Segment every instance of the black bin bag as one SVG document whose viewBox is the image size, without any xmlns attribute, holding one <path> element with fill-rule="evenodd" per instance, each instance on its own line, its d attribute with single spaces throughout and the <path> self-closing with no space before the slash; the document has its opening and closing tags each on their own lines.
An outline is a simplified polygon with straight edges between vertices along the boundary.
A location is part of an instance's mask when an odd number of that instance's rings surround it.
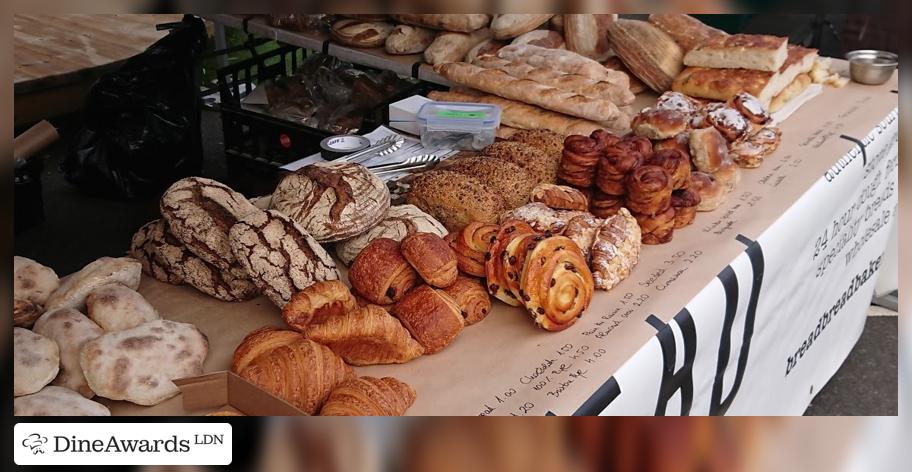
<svg viewBox="0 0 912 472">
<path fill-rule="evenodd" d="M 170 33 L 141 53 L 129 59 L 116 71 L 102 77 L 92 87 L 86 99 L 84 125 L 73 138 L 68 154 L 61 165 L 66 180 L 89 194 L 118 198 L 131 198 L 155 194 L 182 177 L 199 173 L 202 165 L 202 149 L 200 129 L 200 107 L 196 62 L 206 43 L 206 29 L 201 19 L 187 14 L 180 23 L 170 24 Z"/>
</svg>

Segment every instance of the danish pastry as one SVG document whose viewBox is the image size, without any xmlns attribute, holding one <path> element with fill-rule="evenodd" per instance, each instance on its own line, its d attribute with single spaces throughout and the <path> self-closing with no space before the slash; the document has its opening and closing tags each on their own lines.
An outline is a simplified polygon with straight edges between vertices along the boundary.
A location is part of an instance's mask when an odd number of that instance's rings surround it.
<svg viewBox="0 0 912 472">
<path fill-rule="evenodd" d="M 485 277 L 485 257 L 498 230 L 498 225 L 472 222 L 456 233 L 450 233 L 455 235 L 452 245 L 457 259 L 457 266 L 460 271 L 473 276 L 480 277 Z"/>
<path fill-rule="evenodd" d="M 394 305 L 392 312 L 425 350 L 425 354 L 433 354 L 443 349 L 462 331 L 465 322 L 459 306 L 450 296 L 443 292 L 426 285 L 422 285 L 407 293 L 405 297 Z"/>
<path fill-rule="evenodd" d="M 589 205 L 588 198 L 580 191 L 574 188 L 566 186 L 550 184 L 539 184 L 533 190 L 530 201 L 542 203 L 553 209 L 564 210 L 586 211 Z"/>
<path fill-rule="evenodd" d="M 417 273 L 401 253 L 398 242 L 385 238 L 379 238 L 370 243 L 355 259 L 348 274 L 349 281 L 356 292 L 374 304 L 387 305 L 399 300 L 418 283 L 419 277 Z"/>
<path fill-rule="evenodd" d="M 571 239 L 563 236 L 554 236 L 541 240 L 527 255 L 520 282 L 522 299 L 527 310 L 537 325 L 548 331 L 560 331 L 572 326 L 590 304 L 594 289 L 594 283 L 592 274 L 581 251 Z"/>
<path fill-rule="evenodd" d="M 437 235 L 432 233 L 416 233 L 401 240 L 400 249 L 404 257 L 415 269 L 424 281 L 432 286 L 441 288 L 450 286 L 454 283 L 458 274 L 457 261 L 455 253 L 445 241 Z"/>
</svg>

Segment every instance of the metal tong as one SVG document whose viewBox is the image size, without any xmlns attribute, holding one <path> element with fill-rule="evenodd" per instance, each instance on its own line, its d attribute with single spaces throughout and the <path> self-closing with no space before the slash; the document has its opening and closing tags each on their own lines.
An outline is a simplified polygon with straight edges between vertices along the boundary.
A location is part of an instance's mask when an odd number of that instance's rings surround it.
<svg viewBox="0 0 912 472">
<path fill-rule="evenodd" d="M 407 172 L 429 168 L 436 166 L 440 161 L 439 157 L 434 154 L 424 154 L 411 157 L 401 162 L 368 167 L 374 174 L 381 175 L 389 173 Z"/>
<path fill-rule="evenodd" d="M 363 150 L 338 158 L 333 162 L 345 162 L 360 163 L 377 156 L 384 156 L 399 150 L 403 145 L 405 141 L 403 137 L 397 134 L 393 134 L 380 140 L 375 144 Z"/>
</svg>

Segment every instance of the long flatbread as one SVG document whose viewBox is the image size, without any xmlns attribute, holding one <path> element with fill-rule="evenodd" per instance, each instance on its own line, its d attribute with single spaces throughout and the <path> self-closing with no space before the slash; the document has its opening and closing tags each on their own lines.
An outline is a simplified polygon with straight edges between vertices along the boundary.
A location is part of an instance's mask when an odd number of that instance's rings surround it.
<svg viewBox="0 0 912 472">
<path fill-rule="evenodd" d="M 452 82 L 509 99 L 531 104 L 554 111 L 594 121 L 606 123 L 614 127 L 629 127 L 630 117 L 624 113 L 612 102 L 608 100 L 596 99 L 546 86 L 532 80 L 515 78 L 500 70 L 492 70 L 466 63 L 440 63 L 433 68 L 436 72 Z"/>
<path fill-rule="evenodd" d="M 497 56 L 505 60 L 525 62 L 534 67 L 548 67 L 568 73 L 583 75 L 598 80 L 608 81 L 629 89 L 629 77 L 625 74 L 618 71 L 608 69 L 596 61 L 571 51 L 560 49 L 552 49 L 526 44 L 512 44 L 498 50 Z"/>
<path fill-rule="evenodd" d="M 428 94 L 428 98 L 438 101 L 446 101 L 495 104 L 501 107 L 501 123 L 512 128 L 527 129 L 547 129 L 563 135 L 577 134 L 588 135 L 593 131 L 604 127 L 598 123 L 573 117 L 543 109 L 538 107 L 488 94 L 432 91 Z M 627 129 L 609 130 L 623 134 Z"/>
<path fill-rule="evenodd" d="M 484 55 L 476 58 L 474 64 L 487 69 L 501 70 L 514 77 L 531 80 L 547 86 L 593 98 L 609 100 L 618 105 L 626 105 L 632 103 L 635 97 L 631 90 L 618 84 L 607 81 L 594 79 L 586 76 L 575 74 L 569 74 L 549 67 L 535 67 L 523 62 L 506 60 L 490 55 Z"/>
</svg>

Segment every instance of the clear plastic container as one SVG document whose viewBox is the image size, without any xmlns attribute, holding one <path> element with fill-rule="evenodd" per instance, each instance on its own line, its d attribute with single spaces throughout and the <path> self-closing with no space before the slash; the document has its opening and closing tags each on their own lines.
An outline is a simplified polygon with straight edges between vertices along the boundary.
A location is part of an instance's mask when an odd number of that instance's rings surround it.
<svg viewBox="0 0 912 472">
<path fill-rule="evenodd" d="M 419 110 L 416 118 L 422 144 L 428 148 L 441 148 L 459 150 L 480 150 L 494 142 L 497 128 L 499 127 L 501 111 L 499 106 L 487 104 L 448 102 L 430 102 L 424 104 Z"/>
</svg>

